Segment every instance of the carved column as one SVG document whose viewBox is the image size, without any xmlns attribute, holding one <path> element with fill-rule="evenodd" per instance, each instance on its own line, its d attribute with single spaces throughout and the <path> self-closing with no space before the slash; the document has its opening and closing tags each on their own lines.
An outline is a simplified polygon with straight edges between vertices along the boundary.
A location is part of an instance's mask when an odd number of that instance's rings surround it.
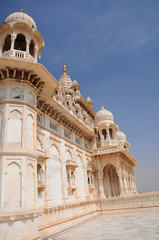
<svg viewBox="0 0 159 240">
<path fill-rule="evenodd" d="M 0 57 L 2 57 L 3 44 L 2 40 L 1 42 L 0 40 Z"/>
<path fill-rule="evenodd" d="M 126 196 L 128 193 L 128 185 L 126 180 L 126 176 L 124 174 L 123 179 L 125 189 L 124 189 Z"/>
<path fill-rule="evenodd" d="M 106 128 L 107 135 L 107 139 L 110 139 L 109 132 L 109 128 Z"/>
<path fill-rule="evenodd" d="M 101 160 L 97 159 L 98 169 L 98 178 L 99 192 L 100 198 L 105 198 L 104 190 L 103 183 L 103 172 L 99 161 Z"/>
<path fill-rule="evenodd" d="M 14 47 L 16 36 L 14 33 L 11 35 L 11 42 L 10 55 L 13 56 L 14 56 Z"/>
<path fill-rule="evenodd" d="M 34 48 L 34 57 L 36 63 L 37 61 L 38 51 L 38 47 L 37 44 Z"/>
<path fill-rule="evenodd" d="M 133 176 L 133 192 L 136 193 L 137 193 L 136 183 L 135 182 L 135 176 Z"/>
<path fill-rule="evenodd" d="M 119 176 L 119 183 L 120 191 L 120 195 L 122 196 L 126 195 L 124 193 L 124 188 L 122 178 L 122 174 L 117 175 Z"/>
<path fill-rule="evenodd" d="M 29 50 L 30 40 L 28 39 L 26 39 L 26 58 L 29 58 Z"/>
</svg>

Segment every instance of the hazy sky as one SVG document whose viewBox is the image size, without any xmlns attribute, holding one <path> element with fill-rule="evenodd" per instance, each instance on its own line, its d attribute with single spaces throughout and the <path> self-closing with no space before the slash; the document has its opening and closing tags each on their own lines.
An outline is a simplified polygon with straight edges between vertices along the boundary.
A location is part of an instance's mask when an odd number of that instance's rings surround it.
<svg viewBox="0 0 159 240">
<path fill-rule="evenodd" d="M 35 20 L 37 27 L 44 39 L 45 43 L 45 47 L 42 51 L 42 58 L 40 61 L 53 75 L 58 80 L 62 72 L 62 65 L 66 64 L 68 76 L 69 74 L 72 80 L 76 79 L 81 87 L 81 92 L 85 99 L 88 95 L 94 103 L 93 107 L 95 111 L 99 111 L 102 103 L 106 109 L 111 111 L 114 115 L 115 122 L 126 135 L 132 147 L 130 151 L 137 161 L 139 162 L 140 166 L 135 168 L 137 187 L 138 191 L 148 191 L 159 190 L 159 0 L 153 0 L 84 0 L 40 0 L 36 1 L 30 0 L 1 0 L 0 9 L 0 23 L 1 25 L 8 15 L 21 9 Z"/>
</svg>

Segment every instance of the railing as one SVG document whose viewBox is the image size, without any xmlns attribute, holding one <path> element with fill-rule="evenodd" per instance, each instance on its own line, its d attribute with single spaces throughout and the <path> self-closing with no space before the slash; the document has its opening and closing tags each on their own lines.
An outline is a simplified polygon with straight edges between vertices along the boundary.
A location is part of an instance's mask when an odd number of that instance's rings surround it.
<svg viewBox="0 0 159 240">
<path fill-rule="evenodd" d="M 2 57 L 7 58 L 11 57 L 10 56 L 10 50 L 5 52 L 2 54 Z"/>
<path fill-rule="evenodd" d="M 33 62 L 33 63 L 37 61 L 29 54 L 25 54 L 27 53 L 25 51 L 17 50 L 10 50 L 8 51 L 3 53 L 2 56 L 4 58 L 9 58 L 23 61 L 32 62 Z"/>
<path fill-rule="evenodd" d="M 102 140 L 99 144 L 98 142 L 98 147 L 109 146 L 114 146 L 118 145 L 118 141 L 113 139 L 109 139 L 105 140 Z"/>
</svg>

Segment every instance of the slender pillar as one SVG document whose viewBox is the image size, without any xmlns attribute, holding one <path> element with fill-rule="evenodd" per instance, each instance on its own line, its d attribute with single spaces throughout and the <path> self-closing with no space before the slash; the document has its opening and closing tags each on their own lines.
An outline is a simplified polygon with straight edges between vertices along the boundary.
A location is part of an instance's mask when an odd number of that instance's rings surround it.
<svg viewBox="0 0 159 240">
<path fill-rule="evenodd" d="M 28 39 L 26 39 L 26 58 L 29 58 L 29 50 L 30 40 Z"/>
<path fill-rule="evenodd" d="M 109 132 L 109 128 L 106 129 L 107 134 L 107 138 L 110 139 Z"/>
<path fill-rule="evenodd" d="M 120 195 L 123 196 L 124 196 L 124 190 L 122 178 L 122 175 L 120 173 L 119 177 L 119 181 L 120 191 Z"/>
<path fill-rule="evenodd" d="M 126 179 L 126 177 L 125 174 L 123 178 L 125 190 L 124 188 L 125 191 L 125 194 L 128 195 L 128 185 Z"/>
<path fill-rule="evenodd" d="M 34 57 L 36 63 L 37 61 L 38 49 L 38 48 L 37 44 L 34 48 Z"/>
<path fill-rule="evenodd" d="M 105 198 L 104 192 L 103 181 L 103 173 L 101 167 L 99 160 L 100 162 L 99 158 L 97 161 L 98 167 L 98 178 L 99 190 L 99 194 L 101 198 Z"/>
<path fill-rule="evenodd" d="M 13 56 L 14 56 L 14 47 L 16 36 L 17 35 L 13 34 L 11 36 L 11 42 L 10 55 Z"/>
<path fill-rule="evenodd" d="M 0 57 L 2 57 L 3 44 L 2 40 L 1 42 L 0 40 Z"/>
</svg>

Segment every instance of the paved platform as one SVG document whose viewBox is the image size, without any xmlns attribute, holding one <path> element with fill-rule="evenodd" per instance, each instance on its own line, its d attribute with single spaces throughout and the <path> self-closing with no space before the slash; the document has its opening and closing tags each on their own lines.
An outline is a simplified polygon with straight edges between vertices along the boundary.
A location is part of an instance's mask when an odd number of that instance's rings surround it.
<svg viewBox="0 0 159 240">
<path fill-rule="evenodd" d="M 85 223 L 77 226 L 64 232 L 50 238 L 48 239 L 57 240 L 159 240 L 159 210 L 155 210 L 151 211 L 133 212 L 127 213 L 105 214 L 101 215 L 96 218 Z"/>
</svg>

